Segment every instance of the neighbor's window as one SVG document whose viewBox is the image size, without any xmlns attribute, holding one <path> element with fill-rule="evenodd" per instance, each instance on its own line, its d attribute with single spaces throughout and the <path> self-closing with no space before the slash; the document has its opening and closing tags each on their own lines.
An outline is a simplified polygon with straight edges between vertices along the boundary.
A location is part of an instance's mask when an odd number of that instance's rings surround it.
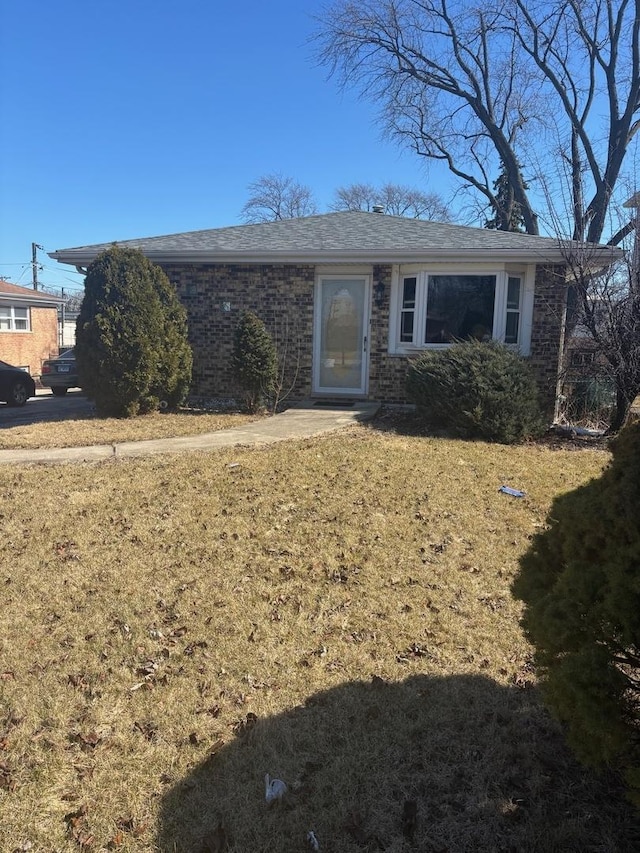
<svg viewBox="0 0 640 853">
<path fill-rule="evenodd" d="M 0 331 L 29 331 L 29 309 L 15 306 L 0 306 Z"/>
<path fill-rule="evenodd" d="M 400 279 L 399 322 L 398 341 L 400 345 L 419 347 L 451 344 L 458 340 L 486 340 L 497 338 L 508 344 L 519 344 L 521 331 L 522 277 L 517 275 L 493 274 L 429 274 L 425 271 L 416 275 L 405 276 Z"/>
</svg>

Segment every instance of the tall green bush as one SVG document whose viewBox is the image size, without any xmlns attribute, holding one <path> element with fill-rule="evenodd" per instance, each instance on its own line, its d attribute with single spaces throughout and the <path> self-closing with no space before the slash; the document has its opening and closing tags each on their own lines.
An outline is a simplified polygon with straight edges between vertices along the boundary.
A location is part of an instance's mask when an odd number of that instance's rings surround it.
<svg viewBox="0 0 640 853">
<path fill-rule="evenodd" d="M 640 805 L 640 423 L 625 428 L 612 445 L 612 463 L 600 478 L 555 499 L 548 517 L 548 529 L 537 534 L 520 562 L 519 572 L 512 586 L 513 594 L 525 603 L 522 622 L 526 635 L 535 647 L 535 658 L 545 697 L 552 710 L 566 724 L 569 740 L 577 755 L 588 764 L 623 766 L 635 799 Z"/>
<path fill-rule="evenodd" d="M 445 430 L 457 436 L 510 444 L 540 434 L 545 427 L 539 403 L 536 382 L 527 364 L 520 356 L 503 345 L 493 342 L 470 341 L 458 342 L 447 349 L 426 351 L 410 364 L 407 377 L 407 394 L 416 405 L 418 414 L 428 427 Z"/>
<path fill-rule="evenodd" d="M 103 253 L 89 266 L 85 282 L 85 291 L 76 326 L 76 356 L 80 384 L 94 403 L 100 416 L 128 417 L 154 410 L 160 406 L 174 408 L 185 399 L 190 384 L 192 360 L 191 351 L 187 338 L 186 314 L 173 287 L 163 271 L 137 250 L 113 247 Z"/>
<path fill-rule="evenodd" d="M 235 331 L 232 364 L 234 373 L 243 391 L 246 411 L 256 413 L 266 402 L 275 389 L 278 366 L 275 345 L 262 320 L 251 312 L 243 312 Z"/>
</svg>

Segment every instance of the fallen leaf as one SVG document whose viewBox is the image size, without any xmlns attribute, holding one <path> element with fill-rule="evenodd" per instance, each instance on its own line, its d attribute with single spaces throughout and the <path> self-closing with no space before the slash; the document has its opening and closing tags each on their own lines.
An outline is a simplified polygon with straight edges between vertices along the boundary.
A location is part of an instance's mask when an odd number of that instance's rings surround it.
<svg viewBox="0 0 640 853">
<path fill-rule="evenodd" d="M 213 744 L 210 749 L 210 755 L 214 755 L 225 745 L 225 741 L 221 738 L 218 738 Z"/>
<path fill-rule="evenodd" d="M 67 827 L 67 833 L 81 848 L 86 849 L 90 848 L 93 844 L 95 840 L 94 836 L 89 832 L 86 823 L 87 807 L 83 804 L 77 811 L 64 815 L 64 821 Z"/>
<path fill-rule="evenodd" d="M 80 733 L 73 733 L 69 736 L 69 740 L 73 743 L 78 744 L 84 752 L 93 750 L 100 744 L 103 739 L 96 731 L 91 731 L 86 734 Z"/>
<path fill-rule="evenodd" d="M 364 826 L 364 820 L 362 814 L 358 811 L 354 811 L 349 814 L 344 824 L 344 829 L 353 839 L 359 846 L 364 846 L 368 844 L 369 837 L 365 831 Z"/>
<path fill-rule="evenodd" d="M 16 787 L 16 783 L 11 770 L 8 765 L 4 763 L 0 763 L 0 788 L 10 792 L 14 791 Z"/>
<path fill-rule="evenodd" d="M 209 833 L 202 839 L 202 843 L 198 853 L 225 853 L 229 848 L 230 841 L 228 835 L 221 822 L 220 822 L 214 831 Z"/>
<path fill-rule="evenodd" d="M 141 722 L 137 720 L 134 724 L 134 730 L 140 732 L 147 740 L 152 741 L 157 737 L 157 725 L 151 721 Z"/>
<path fill-rule="evenodd" d="M 257 717 L 255 713 L 249 712 L 246 717 L 235 722 L 232 728 L 235 735 L 243 736 L 253 729 L 257 722 Z"/>
<path fill-rule="evenodd" d="M 402 819 L 403 835 L 413 843 L 417 822 L 417 802 L 412 800 L 408 800 L 404 802 Z"/>
</svg>

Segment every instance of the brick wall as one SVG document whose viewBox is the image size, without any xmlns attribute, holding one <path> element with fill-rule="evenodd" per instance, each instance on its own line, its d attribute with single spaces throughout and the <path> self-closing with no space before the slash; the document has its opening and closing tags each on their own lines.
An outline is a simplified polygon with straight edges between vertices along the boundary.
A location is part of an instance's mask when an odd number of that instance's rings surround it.
<svg viewBox="0 0 640 853">
<path fill-rule="evenodd" d="M 545 409 L 551 414 L 555 402 L 558 373 L 558 356 L 561 350 L 567 295 L 565 266 L 539 266 L 536 272 L 531 345 L 529 360 L 540 390 L 541 400 Z M 372 314 L 372 336 L 370 382 L 370 395 L 372 399 L 388 402 L 406 402 L 404 387 L 407 369 L 412 356 L 389 355 L 387 351 L 387 333 L 389 318 L 389 300 L 391 273 L 391 266 L 376 266 L 374 270 L 374 282 L 384 280 L 387 297 L 383 306 L 379 309 L 374 306 Z"/>
<path fill-rule="evenodd" d="M 553 266 L 539 266 L 536 273 L 531 348 L 529 361 L 537 380 L 543 405 L 549 413 L 553 412 L 556 398 L 559 368 L 559 357 L 564 345 L 564 328 L 567 300 L 566 269 L 563 264 Z"/>
<path fill-rule="evenodd" d="M 10 332 L 0 331 L 0 359 L 17 366 L 26 367 L 33 376 L 40 376 L 42 361 L 58 354 L 58 320 L 56 308 L 42 308 L 30 307 L 30 318 L 31 332 Z"/>
<path fill-rule="evenodd" d="M 311 394 L 315 267 L 311 265 L 163 265 L 188 312 L 189 334 L 194 356 L 193 391 L 194 395 L 216 398 L 233 398 L 239 393 L 230 365 L 234 331 L 242 310 L 251 310 L 263 320 L 276 341 L 280 352 L 287 348 L 285 388 L 293 387 L 287 400 L 300 400 Z M 539 267 L 536 278 L 530 362 L 537 378 L 546 404 L 551 404 L 555 397 L 557 374 L 557 358 L 560 346 L 566 298 L 563 267 Z M 379 308 L 373 299 L 369 340 L 369 398 L 388 403 L 406 403 L 405 378 L 410 357 L 390 355 L 388 349 L 389 302 L 392 270 L 391 265 L 374 265 L 372 286 L 381 281 L 385 284 L 385 295 Z"/>
<path fill-rule="evenodd" d="M 375 265 L 373 269 L 373 284 L 385 283 L 385 295 L 380 308 L 373 302 L 371 320 L 370 370 L 369 395 L 371 399 L 389 403 L 406 403 L 405 382 L 409 358 L 405 356 L 389 355 L 388 350 L 388 336 L 392 267 L 388 265 Z"/>
<path fill-rule="evenodd" d="M 286 371 L 282 385 L 286 392 L 291 388 L 287 400 L 299 400 L 311 394 L 311 372 L 315 267 L 307 265 L 240 265 L 162 265 L 188 312 L 189 335 L 194 357 L 193 378 L 193 395 L 214 398 L 232 398 L 238 396 L 239 390 L 231 369 L 231 360 L 234 332 L 242 311 L 249 310 L 261 318 L 274 339 L 279 353 L 283 354 Z"/>
</svg>

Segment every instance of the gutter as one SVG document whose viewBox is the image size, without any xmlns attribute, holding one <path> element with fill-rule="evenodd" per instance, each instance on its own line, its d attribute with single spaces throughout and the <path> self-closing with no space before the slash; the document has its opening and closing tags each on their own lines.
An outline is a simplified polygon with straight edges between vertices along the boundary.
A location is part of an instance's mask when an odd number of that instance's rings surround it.
<svg viewBox="0 0 640 853">
<path fill-rule="evenodd" d="M 330 250 L 295 252 L 253 251 L 204 251 L 195 249 L 178 251 L 166 250 L 146 250 L 139 248 L 151 262 L 162 264 L 321 264 L 335 263 L 364 264 L 404 264 L 421 262 L 430 263 L 447 263 L 495 260 L 516 263 L 563 263 L 566 257 L 561 248 L 533 252 L 520 249 L 488 249 L 404 250 L 376 250 L 362 251 L 342 250 L 334 251 Z M 81 273 L 104 249 L 92 251 L 75 250 L 67 251 L 63 250 L 48 253 L 50 257 L 60 263 L 74 265 Z M 618 250 L 602 247 L 602 251 L 594 253 L 593 260 L 600 263 L 604 260 L 611 262 L 623 254 Z"/>
<path fill-rule="evenodd" d="M 13 304 L 20 303 L 37 303 L 37 307 L 50 307 L 57 308 L 64 303 L 64 299 L 47 294 L 43 297 L 44 291 L 35 291 L 33 296 L 29 294 L 17 294 L 0 291 L 0 302 L 9 302 Z"/>
</svg>

